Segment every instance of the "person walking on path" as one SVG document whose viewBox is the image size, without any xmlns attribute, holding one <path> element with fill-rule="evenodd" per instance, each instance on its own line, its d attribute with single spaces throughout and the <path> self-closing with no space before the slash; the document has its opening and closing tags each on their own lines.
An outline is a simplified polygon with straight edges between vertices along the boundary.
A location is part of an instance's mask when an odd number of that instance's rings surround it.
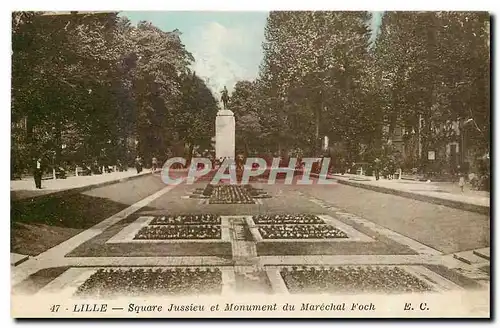
<svg viewBox="0 0 500 328">
<path fill-rule="evenodd" d="M 158 162 L 156 157 L 153 157 L 152 160 L 152 173 L 155 173 L 156 169 L 157 171 Z"/>
<path fill-rule="evenodd" d="M 135 164 L 137 172 L 137 174 L 141 173 L 142 171 L 142 161 L 140 157 L 141 156 L 137 156 L 135 160 Z"/>
<path fill-rule="evenodd" d="M 42 171 L 42 162 L 41 158 L 37 158 L 35 161 L 34 166 L 34 176 L 35 186 L 37 189 L 41 189 Z"/>
<path fill-rule="evenodd" d="M 464 191 L 465 182 L 465 178 L 464 175 L 462 173 L 459 173 L 459 186 L 461 190 L 462 194 Z"/>
<path fill-rule="evenodd" d="M 375 158 L 374 163 L 374 168 L 376 180 L 378 181 L 380 177 L 380 166 L 381 162 L 379 158 Z"/>
</svg>

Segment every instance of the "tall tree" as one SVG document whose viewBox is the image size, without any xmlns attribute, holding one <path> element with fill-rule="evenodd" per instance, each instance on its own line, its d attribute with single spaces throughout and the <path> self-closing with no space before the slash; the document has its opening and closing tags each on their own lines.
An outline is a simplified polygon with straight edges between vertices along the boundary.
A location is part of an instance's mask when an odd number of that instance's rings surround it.
<svg viewBox="0 0 500 328">
<path fill-rule="evenodd" d="M 361 142 L 364 131 L 360 123 L 370 124 L 367 105 L 367 76 L 365 68 L 369 60 L 368 50 L 370 33 L 367 24 L 369 14 L 362 12 L 271 12 L 266 27 L 266 40 L 264 44 L 264 59 L 261 69 L 261 78 L 272 109 L 276 111 L 280 129 L 276 136 L 277 141 L 284 144 L 292 142 L 294 146 L 304 147 L 303 141 L 307 141 L 310 153 L 318 154 L 321 136 L 329 135 L 332 140 L 339 140 L 350 144 L 353 152 L 358 148 L 356 143 Z M 296 131 L 306 131 L 305 135 Z"/>
<path fill-rule="evenodd" d="M 204 81 L 193 72 L 183 77 L 181 92 L 182 92 L 181 101 L 181 105 L 176 113 L 174 113 L 174 122 L 172 122 L 172 126 L 178 133 L 179 138 L 188 146 L 187 156 L 188 162 L 191 160 L 195 147 L 199 147 L 204 150 L 210 148 L 211 139 L 214 135 L 214 125 L 215 119 L 218 109 L 216 100 Z"/>
<path fill-rule="evenodd" d="M 13 130 L 12 137 L 13 171 L 21 171 L 27 167 L 30 156 L 43 155 L 57 166 L 62 159 L 76 163 L 86 160 L 96 159 L 114 161 L 119 158 L 132 160 L 137 152 L 145 158 L 153 156 L 164 157 L 169 147 L 182 136 L 183 142 L 200 144 L 205 143 L 211 133 L 211 123 L 205 128 L 199 123 L 214 113 L 215 100 L 203 81 L 196 77 L 184 78 L 191 75 L 189 68 L 194 59 L 181 42 L 179 31 L 165 32 L 147 22 L 141 22 L 135 27 L 125 18 L 119 18 L 117 13 L 94 13 L 46 14 L 42 12 L 17 12 L 13 14 L 12 45 L 12 106 Z M 189 128 L 196 138 L 189 137 L 184 123 L 179 123 L 178 118 L 184 115 L 194 119 L 201 126 Z M 193 116 L 195 107 L 200 112 Z"/>
<path fill-rule="evenodd" d="M 489 84 L 489 16 L 485 13 L 431 12 L 416 13 L 412 12 L 389 12 L 384 15 L 381 28 L 381 33 L 376 44 L 376 65 L 383 77 L 378 99 L 390 127 L 390 135 L 397 123 L 406 126 L 408 131 L 416 131 L 415 137 L 421 142 L 419 161 L 424 169 L 427 165 L 427 150 L 443 149 L 448 142 L 457 140 L 457 129 L 451 128 L 453 121 L 463 121 L 467 118 L 473 118 L 474 126 L 471 137 L 477 147 L 485 150 L 489 148 L 487 138 L 481 137 L 481 132 L 489 133 L 489 87 L 485 87 Z"/>
</svg>

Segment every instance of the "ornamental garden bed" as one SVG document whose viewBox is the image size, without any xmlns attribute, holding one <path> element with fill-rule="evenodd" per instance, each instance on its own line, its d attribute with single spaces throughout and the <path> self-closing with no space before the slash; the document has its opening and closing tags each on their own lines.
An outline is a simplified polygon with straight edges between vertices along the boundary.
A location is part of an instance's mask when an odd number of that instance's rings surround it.
<svg viewBox="0 0 500 328">
<path fill-rule="evenodd" d="M 170 215 L 175 224 L 168 221 L 169 216 L 141 216 L 129 223 L 123 226 L 118 232 L 114 232 L 111 237 L 106 238 L 106 244 L 149 244 L 153 243 L 166 244 L 184 244 L 187 250 L 190 246 L 186 244 L 193 243 L 197 243 L 211 244 L 215 244 L 224 243 L 230 246 L 230 225 L 227 217 L 203 213 L 202 214 L 186 215 L 182 214 Z M 170 253 L 174 246 L 170 245 L 168 248 L 163 250 Z M 199 223 L 202 221 L 206 223 Z"/>
<path fill-rule="evenodd" d="M 213 225 L 221 224 L 221 220 L 220 216 L 209 214 L 200 214 L 192 215 L 186 214 L 188 215 L 171 215 L 160 217 L 156 217 L 148 224 L 153 225 L 201 225 L 199 224 L 206 225 L 210 225 L 215 224 Z"/>
<path fill-rule="evenodd" d="M 222 274 L 219 268 L 188 268 L 158 269 L 141 269 L 100 269 L 89 277 L 83 284 L 78 287 L 74 296 L 98 298 L 104 298 L 120 296 L 167 295 L 212 294 L 220 294 L 222 290 Z"/>
<path fill-rule="evenodd" d="M 150 225 L 140 229 L 138 233 L 135 235 L 134 240 L 161 240 L 188 239 L 192 240 L 199 239 L 212 239 L 221 240 L 221 227 L 216 225 Z"/>
<path fill-rule="evenodd" d="M 252 197 L 247 188 L 243 186 L 237 185 L 217 185 L 214 186 L 210 197 L 209 204 L 256 204 Z"/>
<path fill-rule="evenodd" d="M 256 199 L 272 198 L 262 189 L 253 187 L 249 184 L 241 185 L 221 184 L 221 185 L 208 184 L 204 189 L 200 188 L 196 188 L 187 198 L 204 199 L 209 199 L 206 203 L 211 204 L 255 204 L 259 202 Z"/>
<path fill-rule="evenodd" d="M 434 289 L 428 284 L 414 275 L 399 267 L 369 266 L 339 266 L 339 267 L 319 269 L 312 267 L 305 267 L 299 268 L 295 267 L 282 269 L 280 273 L 287 288 L 290 293 L 332 293 L 347 294 L 364 292 L 369 293 L 401 293 L 430 292 Z"/>
<path fill-rule="evenodd" d="M 303 225 L 272 225 L 258 226 L 257 228 L 260 234 L 263 239 L 325 239 L 348 238 L 346 233 L 332 226 L 321 224 L 305 224 Z"/>
<path fill-rule="evenodd" d="M 258 250 L 260 244 L 283 243 L 283 247 L 288 249 L 290 245 L 294 250 L 293 243 L 305 244 L 306 243 L 320 243 L 324 244 L 342 242 L 374 242 L 375 239 L 357 230 L 351 226 L 329 215 L 297 214 L 277 214 L 275 215 L 267 215 L 249 216 L 245 219 L 253 238 L 257 243 Z"/>
<path fill-rule="evenodd" d="M 305 214 L 298 215 L 288 214 L 284 214 L 282 215 L 259 215 L 253 217 L 253 222 L 258 225 L 281 224 L 325 224 L 324 220 L 323 220 L 315 215 Z"/>
</svg>

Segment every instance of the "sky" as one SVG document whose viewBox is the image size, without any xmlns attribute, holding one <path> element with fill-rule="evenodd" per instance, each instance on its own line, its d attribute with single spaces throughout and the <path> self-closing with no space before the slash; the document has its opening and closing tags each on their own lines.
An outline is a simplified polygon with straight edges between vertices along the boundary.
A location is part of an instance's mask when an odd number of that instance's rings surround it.
<svg viewBox="0 0 500 328">
<path fill-rule="evenodd" d="M 133 12 L 122 12 L 121 15 L 129 18 L 134 25 L 143 20 L 148 21 L 164 31 L 172 31 L 178 28 L 182 33 L 181 38 L 187 50 L 193 54 L 195 61 L 192 68 L 198 75 L 204 79 L 216 97 L 220 99 L 220 92 L 225 85 L 231 92 L 237 80 L 254 80 L 257 76 L 263 55 L 262 50 L 262 43 L 264 39 L 264 30 L 268 12 L 215 12 L 203 11 L 193 12 L 142 12 L 137 11 Z M 381 12 L 374 12 L 371 27 L 376 30 L 380 24 Z"/>
</svg>

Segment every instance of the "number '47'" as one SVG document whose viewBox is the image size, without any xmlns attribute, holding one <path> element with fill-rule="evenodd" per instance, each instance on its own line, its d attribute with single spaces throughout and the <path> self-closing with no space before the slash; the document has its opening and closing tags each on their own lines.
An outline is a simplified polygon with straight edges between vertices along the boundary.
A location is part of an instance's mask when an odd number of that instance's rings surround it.
<svg viewBox="0 0 500 328">
<path fill-rule="evenodd" d="M 50 307 L 50 311 L 53 312 L 58 312 L 60 307 L 60 305 L 53 305 Z"/>
</svg>

